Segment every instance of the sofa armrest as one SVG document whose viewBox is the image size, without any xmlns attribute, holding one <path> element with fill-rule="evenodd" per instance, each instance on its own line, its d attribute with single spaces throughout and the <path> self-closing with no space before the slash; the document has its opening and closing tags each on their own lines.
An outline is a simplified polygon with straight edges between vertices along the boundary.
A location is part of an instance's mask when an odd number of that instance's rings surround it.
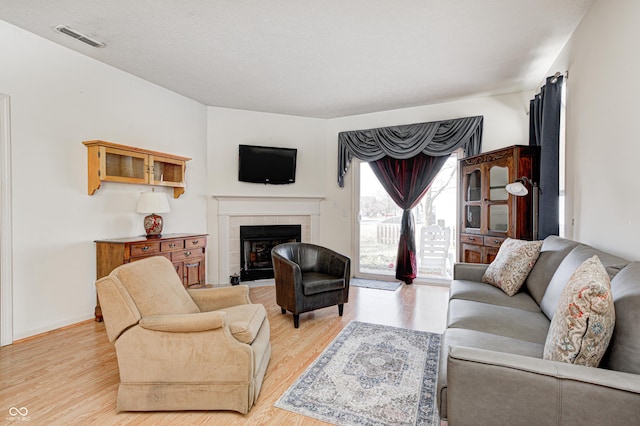
<svg viewBox="0 0 640 426">
<path fill-rule="evenodd" d="M 545 360 L 531 357 L 458 346 L 450 348 L 447 363 L 447 411 L 450 424 L 461 425 L 494 424 L 530 424 L 534 425 L 589 424 L 626 425 L 635 423 L 640 417 L 640 376 L 634 374 Z"/>
<path fill-rule="evenodd" d="M 139 322 L 140 326 L 148 330 L 156 331 L 181 333 L 196 332 L 211 330 L 223 327 L 226 315 L 226 312 L 203 312 L 203 313 L 168 315 L 159 315 L 143 317 Z"/>
<path fill-rule="evenodd" d="M 246 285 L 240 285 L 236 286 L 220 287 L 214 288 L 192 289 L 187 291 L 202 312 L 208 312 L 232 306 L 247 304 L 251 303 L 249 296 L 249 287 Z"/>
<path fill-rule="evenodd" d="M 481 282 L 483 276 L 485 272 L 489 265 L 487 264 L 461 263 L 455 263 L 453 269 L 453 280 L 465 280 L 472 281 Z"/>
</svg>

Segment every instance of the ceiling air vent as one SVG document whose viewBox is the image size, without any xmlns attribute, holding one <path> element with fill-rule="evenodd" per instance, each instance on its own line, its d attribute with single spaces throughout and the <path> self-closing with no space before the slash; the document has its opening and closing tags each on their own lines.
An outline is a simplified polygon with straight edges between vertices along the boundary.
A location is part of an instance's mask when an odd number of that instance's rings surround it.
<svg viewBox="0 0 640 426">
<path fill-rule="evenodd" d="M 95 48 L 101 48 L 106 46 L 106 44 L 96 40 L 77 31 L 65 25 L 58 25 L 55 29 L 59 32 L 76 39 L 89 45 Z"/>
</svg>

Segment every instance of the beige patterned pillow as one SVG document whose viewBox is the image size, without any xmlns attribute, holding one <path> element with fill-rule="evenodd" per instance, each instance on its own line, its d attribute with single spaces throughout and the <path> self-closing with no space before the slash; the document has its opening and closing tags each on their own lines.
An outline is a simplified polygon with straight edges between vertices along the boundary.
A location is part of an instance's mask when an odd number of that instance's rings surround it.
<svg viewBox="0 0 640 426">
<path fill-rule="evenodd" d="M 573 274 L 563 290 L 546 339 L 543 359 L 559 361 L 575 364 L 597 367 L 606 350 L 613 332 L 615 320 L 615 314 L 609 276 L 598 257 L 594 255 L 583 263 Z"/>
<path fill-rule="evenodd" d="M 483 276 L 482 281 L 486 283 L 491 284 L 503 290 L 507 295 L 512 296 L 517 293 L 529 274 L 535 263 L 539 255 L 543 241 L 526 241 L 507 238 L 502 244 L 495 259 L 488 267 Z"/>
</svg>

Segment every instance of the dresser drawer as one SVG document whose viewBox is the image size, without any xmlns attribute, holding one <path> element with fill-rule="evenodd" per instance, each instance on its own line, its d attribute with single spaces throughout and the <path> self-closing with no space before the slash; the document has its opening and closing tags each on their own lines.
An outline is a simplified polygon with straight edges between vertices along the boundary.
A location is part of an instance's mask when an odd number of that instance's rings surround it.
<svg viewBox="0 0 640 426">
<path fill-rule="evenodd" d="M 184 245 L 185 241 L 183 240 L 171 240 L 173 241 L 169 241 L 161 242 L 161 251 L 163 252 L 167 252 L 184 249 Z"/>
<path fill-rule="evenodd" d="M 160 242 L 145 242 L 141 243 L 131 244 L 130 249 L 130 253 L 131 257 L 135 257 L 156 254 L 160 252 Z"/>
<path fill-rule="evenodd" d="M 500 247 L 503 242 L 505 241 L 505 238 L 501 237 L 495 237 L 485 236 L 484 239 L 484 245 L 490 247 Z"/>
<path fill-rule="evenodd" d="M 460 238 L 461 243 L 466 244 L 479 245 L 483 245 L 483 238 L 482 236 L 467 234 L 462 234 L 461 233 Z"/>
<path fill-rule="evenodd" d="M 205 247 L 206 245 L 206 239 L 203 235 L 203 237 L 193 238 L 189 238 L 184 240 L 184 248 L 187 249 L 191 249 Z"/>
<path fill-rule="evenodd" d="M 172 261 L 175 262 L 188 261 L 191 259 L 200 258 L 203 256 L 203 252 L 202 248 L 198 248 L 194 249 L 187 249 L 179 251 L 172 253 Z"/>
<path fill-rule="evenodd" d="M 170 260 L 172 260 L 171 258 L 171 254 L 169 253 L 154 253 L 156 254 L 144 255 L 146 256 L 133 257 L 129 259 L 129 262 L 132 262 L 149 258 L 149 257 L 158 256 L 162 256 Z"/>
</svg>

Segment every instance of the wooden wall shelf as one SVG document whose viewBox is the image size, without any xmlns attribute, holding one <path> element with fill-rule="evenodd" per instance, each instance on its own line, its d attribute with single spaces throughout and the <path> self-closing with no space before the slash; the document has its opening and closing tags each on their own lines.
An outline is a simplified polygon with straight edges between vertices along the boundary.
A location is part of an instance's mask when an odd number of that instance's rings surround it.
<svg viewBox="0 0 640 426">
<path fill-rule="evenodd" d="M 83 143 L 88 149 L 88 194 L 92 196 L 104 181 L 174 187 L 174 198 L 177 198 L 185 192 L 185 172 L 186 164 L 191 158 L 117 144 L 100 140 L 84 141 Z"/>
</svg>

